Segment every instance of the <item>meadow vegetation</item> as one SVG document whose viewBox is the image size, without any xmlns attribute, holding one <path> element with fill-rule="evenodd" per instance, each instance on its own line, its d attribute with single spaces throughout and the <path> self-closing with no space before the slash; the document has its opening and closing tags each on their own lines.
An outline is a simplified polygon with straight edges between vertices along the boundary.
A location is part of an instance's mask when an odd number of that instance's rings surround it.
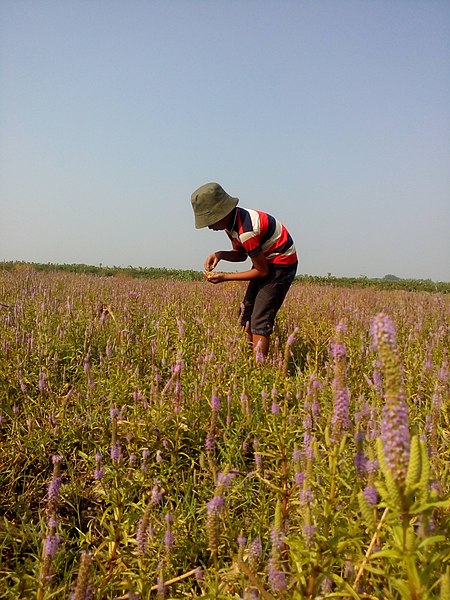
<svg viewBox="0 0 450 600">
<path fill-rule="evenodd" d="M 44 263 L 29 263 L 21 261 L 2 261 L 0 265 L 0 270 L 14 271 L 21 270 L 32 270 L 40 272 L 63 272 L 96 275 L 104 277 L 130 277 L 136 279 L 166 279 L 188 281 L 200 281 L 204 279 L 202 271 L 148 267 L 135 267 L 130 265 L 126 267 L 97 265 Z M 336 277 L 330 273 L 325 276 L 316 276 L 304 274 L 298 274 L 296 278 L 297 282 L 312 283 L 334 287 L 370 287 L 378 289 L 393 289 L 409 291 L 426 291 L 444 293 L 450 293 L 450 281 L 434 281 L 430 279 L 404 279 L 388 274 L 383 277 L 371 278 L 362 275 L 358 277 Z"/>
<path fill-rule="evenodd" d="M 14 265 L 0 270 L 0 439 L 1 443 L 0 598 L 85 599 L 210 598 L 291 599 L 325 598 L 443 600 L 450 599 L 450 433 L 449 384 L 450 298 L 446 293 L 333 285 L 309 280 L 295 281 L 280 312 L 268 361 L 257 365 L 239 328 L 238 316 L 244 283 L 213 285 L 191 278 L 111 276 Z"/>
</svg>

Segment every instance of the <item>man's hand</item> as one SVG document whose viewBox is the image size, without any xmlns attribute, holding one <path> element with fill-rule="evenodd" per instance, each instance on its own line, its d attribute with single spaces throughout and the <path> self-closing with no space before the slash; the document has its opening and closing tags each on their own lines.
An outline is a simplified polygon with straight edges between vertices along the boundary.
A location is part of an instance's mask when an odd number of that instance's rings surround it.
<svg viewBox="0 0 450 600">
<path fill-rule="evenodd" d="M 225 274 L 221 273 L 205 272 L 204 275 L 208 282 L 215 284 L 220 283 L 226 280 L 225 278 Z"/>
<path fill-rule="evenodd" d="M 205 270 L 208 272 L 212 271 L 217 265 L 220 259 L 217 253 L 213 253 L 206 258 L 204 265 Z"/>
</svg>

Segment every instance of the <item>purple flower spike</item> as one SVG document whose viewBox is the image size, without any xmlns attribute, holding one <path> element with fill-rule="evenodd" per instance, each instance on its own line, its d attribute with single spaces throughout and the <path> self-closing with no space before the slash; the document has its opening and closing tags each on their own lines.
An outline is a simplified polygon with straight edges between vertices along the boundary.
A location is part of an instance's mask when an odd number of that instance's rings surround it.
<svg viewBox="0 0 450 600">
<path fill-rule="evenodd" d="M 116 408 L 114 407 L 110 409 L 110 415 L 111 419 L 115 420 L 118 419 L 119 415 L 119 410 Z"/>
<path fill-rule="evenodd" d="M 214 450 L 215 446 L 215 442 L 214 435 L 210 432 L 208 432 L 206 437 L 205 444 L 205 450 L 206 448 L 207 452 L 211 452 Z"/>
<path fill-rule="evenodd" d="M 46 538 L 45 547 L 45 556 L 50 558 L 54 557 L 59 547 L 60 541 L 60 537 L 56 534 L 52 535 L 48 535 Z"/>
<path fill-rule="evenodd" d="M 271 413 L 275 415 L 278 415 L 280 412 L 280 405 L 277 403 L 273 402 L 271 408 Z"/>
<path fill-rule="evenodd" d="M 104 475 L 104 468 L 101 467 L 94 470 L 94 480 L 96 480 L 98 481 L 103 479 Z"/>
<path fill-rule="evenodd" d="M 332 343 L 331 346 L 331 354 L 334 360 L 341 359 L 346 357 L 346 349 L 344 345 L 339 343 Z"/>
<path fill-rule="evenodd" d="M 288 347 L 290 347 L 295 343 L 297 332 L 298 334 L 299 329 L 296 327 L 293 332 L 289 335 L 286 343 Z"/>
<path fill-rule="evenodd" d="M 371 333 L 374 345 L 377 348 L 384 344 L 393 350 L 396 350 L 396 332 L 392 321 L 387 315 L 380 313 L 373 319 L 371 327 Z"/>
<path fill-rule="evenodd" d="M 405 479 L 409 462 L 410 438 L 408 423 L 408 410 L 406 404 L 403 400 L 399 400 L 396 405 L 390 404 L 386 404 L 383 408 L 382 412 L 381 433 L 381 438 L 383 442 L 383 450 L 386 462 L 394 477 L 398 481 Z"/>
<path fill-rule="evenodd" d="M 270 559 L 268 565 L 268 574 L 270 585 L 272 590 L 275 594 L 279 594 L 285 592 L 287 587 L 286 577 L 285 574 L 279 567 L 273 559 Z"/>
<path fill-rule="evenodd" d="M 213 412 L 218 413 L 220 409 L 221 401 L 219 396 L 215 393 L 212 395 L 211 402 L 211 407 Z"/>
<path fill-rule="evenodd" d="M 225 505 L 224 499 L 223 496 L 214 496 L 209 502 L 207 506 L 207 513 L 210 514 L 214 511 L 218 513 L 221 513 Z"/>
<path fill-rule="evenodd" d="M 395 331 L 392 321 L 387 315 L 380 313 L 373 319 L 371 330 L 374 345 L 378 353 L 384 377 L 384 388 L 385 403 L 382 410 L 381 437 L 383 444 L 383 451 L 386 463 L 397 483 L 404 483 L 409 463 L 410 443 L 408 408 L 405 399 L 401 367 L 397 352 Z"/>
<path fill-rule="evenodd" d="M 113 463 L 117 463 L 120 461 L 121 455 L 121 449 L 118 440 L 111 445 L 110 455 Z"/>
<path fill-rule="evenodd" d="M 164 544 L 167 552 L 170 553 L 173 547 L 175 539 L 173 532 L 169 530 L 165 530 L 164 540 Z"/>
<path fill-rule="evenodd" d="M 304 525 L 302 529 L 304 539 L 307 547 L 310 548 L 312 547 L 316 530 L 316 527 L 312 525 Z"/>
<path fill-rule="evenodd" d="M 58 501 L 60 487 L 61 485 L 61 477 L 59 476 L 54 476 L 51 480 L 49 485 L 48 492 L 48 496 L 49 500 L 52 504 L 56 505 Z"/>
<path fill-rule="evenodd" d="M 275 548 L 278 552 L 282 552 L 284 548 L 284 534 L 281 530 L 274 527 L 273 527 L 270 533 L 270 537 L 272 546 L 272 548 Z"/>
<path fill-rule="evenodd" d="M 378 493 L 375 487 L 373 486 L 366 486 L 363 491 L 363 495 L 365 499 L 370 506 L 373 506 L 377 504 L 378 500 Z"/>
</svg>

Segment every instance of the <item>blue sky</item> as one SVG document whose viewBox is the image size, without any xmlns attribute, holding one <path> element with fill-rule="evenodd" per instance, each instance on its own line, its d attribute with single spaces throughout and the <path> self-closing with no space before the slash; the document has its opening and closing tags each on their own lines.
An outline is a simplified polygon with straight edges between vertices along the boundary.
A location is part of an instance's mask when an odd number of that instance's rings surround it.
<svg viewBox="0 0 450 600">
<path fill-rule="evenodd" d="M 217 181 L 245 207 L 266 210 L 284 222 L 294 237 L 300 255 L 299 274 L 382 277 L 389 272 L 401 277 L 450 281 L 450 2 L 446 0 L 54 0 L 1 0 L 0 11 L 0 260 L 202 269 L 207 253 L 229 246 L 224 233 L 195 229 L 190 201 L 192 191 L 207 181 Z"/>
</svg>

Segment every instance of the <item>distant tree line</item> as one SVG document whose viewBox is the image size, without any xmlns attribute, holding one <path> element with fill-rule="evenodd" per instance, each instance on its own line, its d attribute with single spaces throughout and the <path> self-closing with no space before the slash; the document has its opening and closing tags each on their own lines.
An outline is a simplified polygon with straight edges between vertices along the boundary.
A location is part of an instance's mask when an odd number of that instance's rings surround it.
<svg viewBox="0 0 450 600">
<path fill-rule="evenodd" d="M 2 261 L 0 265 L 0 270 L 12 271 L 27 270 L 33 270 L 43 272 L 65 272 L 85 274 L 106 277 L 123 277 L 139 279 L 159 279 L 163 278 L 176 280 L 193 281 L 199 281 L 203 279 L 202 271 L 149 267 L 135 267 L 131 266 L 125 267 L 78 264 L 37 263 L 18 261 Z M 326 276 L 314 276 L 301 274 L 296 277 L 296 281 L 338 287 L 372 287 L 380 289 L 450 293 L 450 282 L 435 282 L 430 279 L 402 279 L 392 275 L 387 275 L 382 278 L 369 278 L 364 276 L 356 277 L 334 277 L 330 273 Z"/>
</svg>

